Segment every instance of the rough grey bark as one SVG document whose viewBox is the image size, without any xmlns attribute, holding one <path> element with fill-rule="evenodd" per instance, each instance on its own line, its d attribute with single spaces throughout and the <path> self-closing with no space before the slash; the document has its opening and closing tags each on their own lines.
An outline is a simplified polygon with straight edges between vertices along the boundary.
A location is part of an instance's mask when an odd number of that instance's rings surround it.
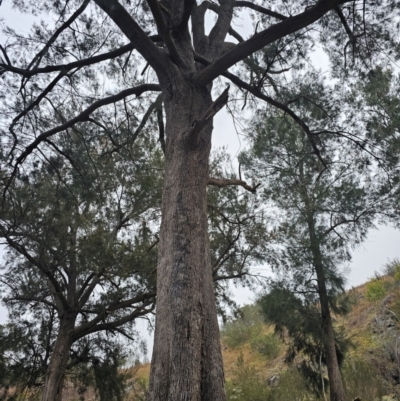
<svg viewBox="0 0 400 401">
<path fill-rule="evenodd" d="M 69 356 L 69 352 L 73 342 L 74 329 L 76 317 L 76 314 L 70 314 L 64 316 L 61 320 L 59 330 L 50 361 L 48 369 L 46 373 L 45 383 L 42 397 L 42 401 L 61 401 L 65 374 Z"/>
<path fill-rule="evenodd" d="M 324 336 L 324 343 L 326 362 L 328 373 L 330 393 L 330 401 L 345 401 L 345 392 L 339 366 L 335 344 L 335 340 L 332 319 L 330 309 L 323 263 L 318 241 L 315 231 L 315 224 L 311 216 L 308 220 L 309 231 L 313 258 L 313 262 L 317 277 L 317 282 L 321 313 L 321 323 Z"/>
<path fill-rule="evenodd" d="M 166 167 L 162 209 L 162 221 L 160 237 L 157 294 L 157 316 L 149 395 L 149 400 L 225 400 L 224 378 L 215 301 L 213 286 L 208 234 L 206 188 L 208 180 L 208 162 L 211 145 L 212 121 L 209 121 L 197 136 L 192 129 L 194 124 L 202 120 L 212 104 L 209 90 L 205 88 L 198 88 L 182 83 L 173 87 L 174 97 L 165 100 L 167 122 Z"/>
</svg>

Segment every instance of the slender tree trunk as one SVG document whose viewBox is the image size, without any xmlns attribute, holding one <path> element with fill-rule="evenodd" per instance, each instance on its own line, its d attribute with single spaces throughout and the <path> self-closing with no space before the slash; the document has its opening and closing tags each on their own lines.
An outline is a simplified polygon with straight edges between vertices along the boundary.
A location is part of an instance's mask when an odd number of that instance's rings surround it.
<svg viewBox="0 0 400 401">
<path fill-rule="evenodd" d="M 225 401 L 224 377 L 215 299 L 213 288 L 208 232 L 206 186 L 209 170 L 209 156 L 211 145 L 212 123 L 209 123 L 202 129 L 198 140 L 189 134 L 196 121 L 201 120 L 212 102 L 209 90 L 190 86 L 185 82 L 174 82 L 173 95 L 164 93 L 166 116 L 166 165 L 162 207 L 162 220 L 160 236 L 157 291 L 157 312 L 154 347 L 151 370 L 149 393 L 149 401 Z"/>
<path fill-rule="evenodd" d="M 322 259 L 318 241 L 316 237 L 313 220 L 309 224 L 311 244 L 313 256 L 314 267 L 316 271 L 321 313 L 321 321 L 324 338 L 324 344 L 330 391 L 330 401 L 345 401 L 345 392 L 340 371 L 335 344 L 335 340 L 332 319 L 330 311 L 328 295 L 326 285 L 326 281 Z"/>
<path fill-rule="evenodd" d="M 75 323 L 76 316 L 67 315 L 61 320 L 59 330 L 52 354 L 50 359 L 50 363 L 46 375 L 45 383 L 42 397 L 42 401 L 61 401 L 65 374 L 67 366 L 70 348 L 71 348 L 73 331 Z"/>
</svg>

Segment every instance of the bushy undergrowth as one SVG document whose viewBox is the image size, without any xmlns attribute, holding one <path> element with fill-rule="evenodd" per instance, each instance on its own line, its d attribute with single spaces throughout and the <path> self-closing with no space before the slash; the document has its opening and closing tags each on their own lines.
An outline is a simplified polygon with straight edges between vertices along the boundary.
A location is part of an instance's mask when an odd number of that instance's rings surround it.
<svg viewBox="0 0 400 401">
<path fill-rule="evenodd" d="M 269 385 L 267 379 L 263 376 L 262 371 L 245 361 L 243 355 L 239 355 L 232 378 L 227 383 L 227 401 L 283 401 L 294 400 L 321 401 L 325 398 L 314 393 L 308 387 L 304 377 L 296 367 L 290 368 L 280 373 L 277 383 L 273 386 Z M 352 400 L 358 397 L 364 401 L 378 401 L 382 400 L 385 394 L 385 389 L 383 380 L 379 373 L 378 369 L 366 361 L 361 359 L 347 360 L 342 369 L 342 374 L 348 399 Z M 328 400 L 329 398 L 329 389 L 328 387 L 324 389 Z"/>
<path fill-rule="evenodd" d="M 380 279 L 374 279 L 366 284 L 366 291 L 365 295 L 368 301 L 374 302 L 379 300 L 383 298 L 386 292 L 386 290 L 383 281 Z"/>
<path fill-rule="evenodd" d="M 269 397 L 269 392 L 266 384 L 261 376 L 259 371 L 256 368 L 245 363 L 243 355 L 240 355 L 237 361 L 232 380 L 227 382 L 227 401 L 246 401 L 250 400 L 255 401 L 272 401 Z"/>
<path fill-rule="evenodd" d="M 389 261 L 382 267 L 382 270 L 383 274 L 388 275 L 394 278 L 395 278 L 396 281 L 400 281 L 400 260 L 397 258 L 394 259 Z"/>
<path fill-rule="evenodd" d="M 370 363 L 361 359 L 354 359 L 345 362 L 342 371 L 342 375 L 346 390 L 349 399 L 353 400 L 357 397 L 364 401 L 372 401 L 381 400 L 385 393 L 383 381 L 377 369 Z"/>
<path fill-rule="evenodd" d="M 290 369 L 284 372 L 279 375 L 278 383 L 274 386 L 270 386 L 267 381 L 263 376 L 261 371 L 248 364 L 244 361 L 243 355 L 240 355 L 236 364 L 233 376 L 227 383 L 227 401 L 283 401 L 296 400 L 319 401 L 320 398 L 308 391 L 302 376 L 296 368 Z"/>
</svg>

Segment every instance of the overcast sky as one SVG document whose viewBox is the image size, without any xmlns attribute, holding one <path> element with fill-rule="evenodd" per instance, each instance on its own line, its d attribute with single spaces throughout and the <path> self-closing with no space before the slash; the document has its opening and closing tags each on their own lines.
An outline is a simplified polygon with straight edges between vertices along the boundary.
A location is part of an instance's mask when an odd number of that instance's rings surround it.
<svg viewBox="0 0 400 401">
<path fill-rule="evenodd" d="M 367 240 L 353 252 L 353 258 L 349 266 L 348 282 L 347 287 L 360 285 L 373 276 L 375 271 L 379 271 L 383 265 L 389 260 L 400 256 L 400 231 L 389 227 L 379 226 L 377 230 L 372 230 L 369 234 Z M 233 157 L 237 155 L 239 151 L 244 149 L 246 144 L 245 137 L 238 136 L 232 121 L 232 120 L 224 108 L 215 118 L 215 129 L 213 139 L 213 147 L 218 148 L 224 146 Z M 32 20 L 30 16 L 22 15 L 11 10 L 11 0 L 3 0 L 3 4 L 0 7 L 0 17 L 7 25 L 11 25 L 18 31 L 22 33 L 28 32 Z M 247 303 L 254 299 L 254 294 L 250 291 L 245 289 L 236 291 L 236 301 L 241 304 Z M 322 52 L 317 51 L 314 58 L 315 64 L 323 71 L 328 69 L 328 59 Z M 245 31 L 251 29 L 249 19 L 244 17 L 242 26 L 234 27 L 242 33 Z M 0 306 L 0 323 L 4 323 L 6 319 L 6 312 L 4 308 Z M 4 45 L 4 37 L 0 36 L 0 43 Z"/>
</svg>

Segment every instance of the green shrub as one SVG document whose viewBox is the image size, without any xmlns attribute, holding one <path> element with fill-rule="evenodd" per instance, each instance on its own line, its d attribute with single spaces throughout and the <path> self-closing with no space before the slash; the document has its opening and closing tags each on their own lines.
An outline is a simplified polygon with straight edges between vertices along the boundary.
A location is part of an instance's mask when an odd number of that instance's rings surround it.
<svg viewBox="0 0 400 401">
<path fill-rule="evenodd" d="M 373 302 L 378 300 L 384 297 L 386 290 L 382 280 L 376 279 L 373 280 L 366 284 L 366 297 L 368 300 Z"/>
<path fill-rule="evenodd" d="M 240 311 L 241 316 L 237 319 L 227 322 L 222 329 L 221 334 L 224 344 L 231 348 L 235 348 L 240 346 L 261 334 L 263 328 L 262 317 L 260 314 L 259 307 L 254 305 L 247 305 L 242 307 Z"/>
<path fill-rule="evenodd" d="M 308 390 L 305 381 L 298 369 L 293 368 L 279 374 L 277 382 L 275 386 L 270 386 L 265 378 L 263 377 L 262 372 L 251 366 L 248 366 L 244 361 L 243 355 L 240 355 L 236 363 L 236 369 L 234 370 L 232 379 L 226 383 L 227 397 L 227 401 L 304 401 L 319 401 L 322 399 Z"/>
<path fill-rule="evenodd" d="M 373 401 L 380 400 L 384 393 L 384 386 L 378 370 L 370 363 L 364 360 L 359 359 L 357 360 L 350 360 L 345 363 L 342 370 L 342 375 L 346 391 L 349 399 L 352 400 L 359 396 L 363 401 Z"/>
<path fill-rule="evenodd" d="M 270 395 L 270 389 L 265 382 L 257 369 L 254 367 L 246 365 L 244 361 L 243 355 L 240 355 L 236 363 L 236 369 L 234 370 L 232 379 L 226 383 L 227 401 L 273 401 Z"/>
<path fill-rule="evenodd" d="M 252 339 L 250 343 L 253 350 L 270 359 L 276 358 L 279 354 L 281 348 L 281 344 L 279 339 L 273 334 L 262 334 Z"/>
</svg>

